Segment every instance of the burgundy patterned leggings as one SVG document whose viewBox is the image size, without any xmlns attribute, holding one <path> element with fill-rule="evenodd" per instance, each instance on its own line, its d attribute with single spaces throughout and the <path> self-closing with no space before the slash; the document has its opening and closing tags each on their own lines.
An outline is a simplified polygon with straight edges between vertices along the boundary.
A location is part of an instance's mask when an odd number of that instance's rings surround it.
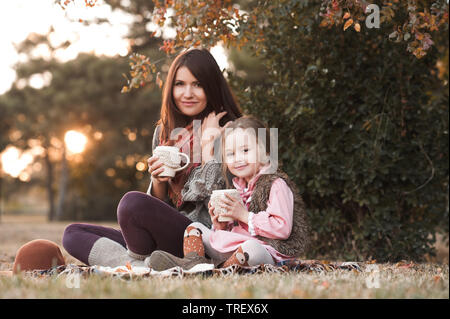
<svg viewBox="0 0 450 319">
<path fill-rule="evenodd" d="M 97 240 L 102 237 L 106 237 L 119 243 L 134 253 L 145 256 L 151 254 L 155 249 L 167 251 L 176 256 L 183 257 L 183 234 L 185 229 L 192 221 L 178 212 L 177 210 L 157 198 L 141 192 L 133 191 L 125 194 L 122 198 L 117 209 L 117 219 L 121 230 L 95 225 L 79 223 L 71 224 L 65 229 L 62 241 L 63 246 L 70 255 L 88 265 L 88 257 L 92 247 Z"/>
</svg>

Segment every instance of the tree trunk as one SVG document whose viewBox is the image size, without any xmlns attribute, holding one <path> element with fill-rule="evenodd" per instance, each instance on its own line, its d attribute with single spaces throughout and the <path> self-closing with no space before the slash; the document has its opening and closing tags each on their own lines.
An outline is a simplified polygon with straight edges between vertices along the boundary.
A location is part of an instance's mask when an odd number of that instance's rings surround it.
<svg viewBox="0 0 450 319">
<path fill-rule="evenodd" d="M 63 214 L 65 198 L 67 190 L 68 178 L 68 170 L 65 145 L 63 143 L 62 156 L 62 166 L 60 180 L 59 193 L 59 197 L 56 212 L 56 220 L 60 220 Z"/>
<path fill-rule="evenodd" d="M 46 166 L 47 174 L 47 183 L 46 183 L 48 199 L 49 208 L 48 213 L 48 220 L 50 221 L 54 221 L 55 217 L 54 200 L 54 193 L 52 185 L 53 185 L 53 165 L 50 160 L 49 155 L 49 150 L 47 147 L 46 151 L 45 158 L 44 158 Z"/>
</svg>

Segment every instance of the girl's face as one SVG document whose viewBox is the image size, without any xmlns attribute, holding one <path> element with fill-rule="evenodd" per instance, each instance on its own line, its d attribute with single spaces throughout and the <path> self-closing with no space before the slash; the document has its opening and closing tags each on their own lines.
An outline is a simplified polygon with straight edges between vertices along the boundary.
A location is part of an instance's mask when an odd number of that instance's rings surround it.
<svg viewBox="0 0 450 319">
<path fill-rule="evenodd" d="M 207 102 L 206 95 L 198 80 L 194 77 L 188 68 L 184 66 L 181 66 L 176 73 L 172 90 L 172 92 L 176 105 L 181 112 L 186 115 L 191 117 L 196 115 L 202 112 L 206 108 Z"/>
<path fill-rule="evenodd" d="M 232 174 L 238 177 L 243 178 L 248 182 L 259 170 L 262 165 L 259 160 L 259 151 L 256 135 L 251 129 L 247 129 L 237 128 L 227 135 L 225 139 L 224 156 L 225 163 Z"/>
</svg>

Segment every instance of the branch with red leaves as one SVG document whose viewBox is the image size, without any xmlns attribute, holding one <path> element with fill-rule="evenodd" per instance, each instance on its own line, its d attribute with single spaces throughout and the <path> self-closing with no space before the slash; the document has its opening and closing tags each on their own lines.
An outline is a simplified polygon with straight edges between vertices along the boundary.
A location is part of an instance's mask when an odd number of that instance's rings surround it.
<svg viewBox="0 0 450 319">
<path fill-rule="evenodd" d="M 449 6 L 447 2 L 443 0 L 437 1 L 428 1 L 429 7 L 423 5 L 424 1 L 414 0 L 403 1 L 397 0 L 384 0 L 380 9 L 380 24 L 385 23 L 392 27 L 392 31 L 389 35 L 389 39 L 396 42 L 401 42 L 403 41 L 407 43 L 407 50 L 413 54 L 418 58 L 424 57 L 433 44 L 432 37 L 432 32 L 438 31 L 444 24 L 448 24 L 448 16 Z M 343 26 L 344 31 L 353 25 L 355 30 L 359 32 L 367 17 L 366 9 L 370 3 L 362 0 L 324 0 L 322 6 L 321 15 L 323 19 L 321 23 L 321 27 Z M 406 21 L 399 21 L 396 17 L 402 10 L 407 17 Z"/>
<path fill-rule="evenodd" d="M 210 48 L 220 42 L 227 47 L 235 47 L 239 49 L 250 42 L 257 56 L 262 48 L 259 44 L 264 40 L 263 23 L 259 18 L 272 9 L 278 3 L 269 3 L 267 7 L 257 8 L 250 12 L 242 12 L 233 4 L 232 0 L 153 0 L 155 5 L 153 15 L 153 22 L 160 27 L 169 26 L 175 29 L 176 35 L 173 39 L 165 40 L 160 49 L 170 56 L 175 55 L 185 48 L 196 47 L 200 46 Z M 415 0 L 379 0 L 379 22 L 392 31 L 388 33 L 389 39 L 396 42 L 406 42 L 408 51 L 421 59 L 433 45 L 432 35 L 445 25 L 448 25 L 448 4 L 446 0 L 427 1 Z M 322 18 L 320 26 L 325 28 L 338 27 L 342 26 L 345 33 L 353 27 L 353 31 L 360 32 L 366 27 L 367 9 L 371 3 L 364 0 L 322 0 L 320 14 Z M 131 56 L 131 79 L 127 79 L 127 86 L 123 87 L 122 92 L 128 92 L 134 88 L 138 88 L 144 86 L 146 82 L 153 80 L 155 72 L 157 85 L 162 87 L 161 74 L 156 72 L 156 63 L 151 62 L 146 56 L 135 54 Z M 85 5 L 91 7 L 96 5 L 97 0 L 85 0 Z M 59 0 L 63 7 L 76 0 Z M 156 31 L 149 35 L 154 36 Z M 427 8 L 424 4 L 430 4 Z"/>
</svg>

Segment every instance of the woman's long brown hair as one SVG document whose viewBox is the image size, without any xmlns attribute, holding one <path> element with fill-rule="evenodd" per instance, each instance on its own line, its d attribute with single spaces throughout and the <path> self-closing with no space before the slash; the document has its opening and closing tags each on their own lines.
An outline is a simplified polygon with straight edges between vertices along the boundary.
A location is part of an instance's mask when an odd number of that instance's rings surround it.
<svg viewBox="0 0 450 319">
<path fill-rule="evenodd" d="M 219 124 L 222 126 L 227 122 L 240 117 L 242 113 L 236 100 L 216 61 L 209 51 L 205 49 L 192 49 L 184 52 L 177 56 L 172 63 L 164 86 L 160 119 L 157 124 L 161 126 L 160 140 L 168 143 L 170 139 L 170 134 L 176 127 L 185 127 L 195 119 L 203 120 L 212 111 L 219 113 L 227 110 L 227 113 L 221 120 Z M 205 93 L 207 100 L 207 106 L 202 112 L 194 117 L 190 117 L 183 114 L 176 105 L 173 96 L 173 87 L 177 70 L 183 66 L 187 67 L 192 74 L 199 82 Z"/>
</svg>

